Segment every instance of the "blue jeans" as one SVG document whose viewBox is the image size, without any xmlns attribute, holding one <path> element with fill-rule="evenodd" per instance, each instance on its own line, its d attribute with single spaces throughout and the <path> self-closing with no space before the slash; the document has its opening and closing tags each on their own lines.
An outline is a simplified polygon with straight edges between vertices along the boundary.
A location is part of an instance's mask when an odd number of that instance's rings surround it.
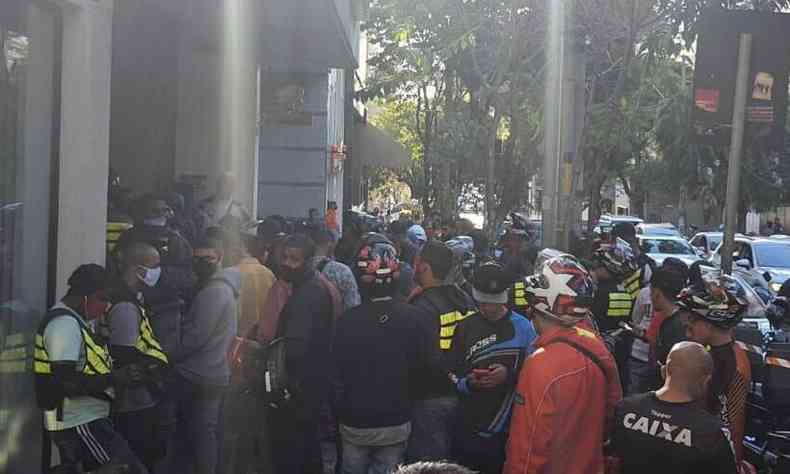
<svg viewBox="0 0 790 474">
<path fill-rule="evenodd" d="M 356 445 L 343 439 L 343 474 L 390 474 L 395 471 L 399 465 L 403 463 L 406 449 L 406 442 L 404 442 L 389 446 L 364 446 Z"/>
<path fill-rule="evenodd" d="M 416 401 L 414 404 L 411 435 L 409 440 L 406 458 L 409 463 L 424 461 L 438 461 L 451 459 L 451 436 L 458 405 L 458 398 L 453 396 Z"/>
<path fill-rule="evenodd" d="M 171 472 L 206 474 L 216 474 L 219 466 L 219 439 L 218 426 L 223 397 L 227 387 L 200 385 L 178 376 L 176 400 L 178 415 L 178 423 L 175 439 L 176 464 L 171 466 Z"/>
</svg>

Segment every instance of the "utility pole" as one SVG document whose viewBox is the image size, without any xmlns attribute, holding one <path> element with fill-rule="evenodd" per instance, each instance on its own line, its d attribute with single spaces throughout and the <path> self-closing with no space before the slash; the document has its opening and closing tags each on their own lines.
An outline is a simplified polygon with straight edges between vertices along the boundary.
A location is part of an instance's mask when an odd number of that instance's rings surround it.
<svg viewBox="0 0 790 474">
<path fill-rule="evenodd" d="M 548 26 L 546 34 L 546 72 L 544 106 L 544 149 L 542 221 L 544 247 L 555 248 L 559 242 L 558 235 L 558 181 L 562 150 L 562 103 L 563 93 L 562 74 L 564 58 L 563 35 L 565 19 L 564 0 L 546 0 L 548 4 Z"/>
<path fill-rule="evenodd" d="M 728 173 L 725 210 L 725 227 L 723 241 L 721 266 L 724 273 L 730 274 L 732 270 L 734 245 L 734 237 L 737 224 L 737 218 L 739 198 L 740 172 L 745 124 L 746 103 L 749 84 L 750 66 L 752 43 L 752 34 L 741 33 L 739 40 L 738 63 L 735 90 L 731 140 L 729 154 Z"/>
</svg>

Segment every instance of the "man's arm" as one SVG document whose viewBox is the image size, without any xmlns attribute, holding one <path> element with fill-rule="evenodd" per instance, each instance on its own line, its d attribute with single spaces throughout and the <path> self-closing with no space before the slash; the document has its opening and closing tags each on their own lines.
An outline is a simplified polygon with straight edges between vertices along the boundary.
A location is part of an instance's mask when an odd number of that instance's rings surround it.
<svg viewBox="0 0 790 474">
<path fill-rule="evenodd" d="M 540 374 L 541 364 L 544 370 L 546 361 L 537 354 L 538 358 L 533 357 L 527 361 L 520 375 L 515 402 L 513 406 L 513 418 L 507 450 L 507 462 L 503 474 L 541 474 L 549 462 L 554 432 L 554 418 L 557 412 L 556 402 L 551 391 L 551 380 Z"/>
<path fill-rule="evenodd" d="M 203 288 L 196 296 L 182 326 L 180 343 L 170 358 L 175 362 L 185 359 L 204 348 L 216 329 L 220 318 L 225 314 L 224 307 L 228 304 L 225 292 L 232 291 L 221 283 L 210 283 L 207 287 Z"/>
</svg>

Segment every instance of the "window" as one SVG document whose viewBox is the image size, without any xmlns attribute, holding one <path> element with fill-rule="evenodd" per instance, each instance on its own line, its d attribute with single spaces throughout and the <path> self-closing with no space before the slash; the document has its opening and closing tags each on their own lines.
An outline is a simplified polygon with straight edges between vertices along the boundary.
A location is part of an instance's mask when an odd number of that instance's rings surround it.
<svg viewBox="0 0 790 474">
<path fill-rule="evenodd" d="M 40 456 L 40 413 L 35 404 L 32 370 L 32 354 L 33 338 L 41 316 L 47 307 L 50 224 L 50 168 L 56 146 L 53 142 L 56 104 L 56 55 L 58 39 L 58 24 L 55 11 L 24 0 L 4 0 L 0 5 L 0 447 L 0 471 L 23 474 L 40 472 L 39 462 L 32 461 Z"/>
</svg>

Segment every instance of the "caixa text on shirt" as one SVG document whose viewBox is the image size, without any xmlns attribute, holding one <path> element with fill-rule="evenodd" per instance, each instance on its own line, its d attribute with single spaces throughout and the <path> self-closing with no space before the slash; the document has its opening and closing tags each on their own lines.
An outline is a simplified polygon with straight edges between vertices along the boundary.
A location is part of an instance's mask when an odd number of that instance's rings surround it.
<svg viewBox="0 0 790 474">
<path fill-rule="evenodd" d="M 692 432 L 687 428 L 681 428 L 657 419 L 653 419 L 633 413 L 627 413 L 623 419 L 623 425 L 627 428 L 636 431 L 658 438 L 662 438 L 672 442 L 690 447 L 692 447 Z"/>
</svg>

